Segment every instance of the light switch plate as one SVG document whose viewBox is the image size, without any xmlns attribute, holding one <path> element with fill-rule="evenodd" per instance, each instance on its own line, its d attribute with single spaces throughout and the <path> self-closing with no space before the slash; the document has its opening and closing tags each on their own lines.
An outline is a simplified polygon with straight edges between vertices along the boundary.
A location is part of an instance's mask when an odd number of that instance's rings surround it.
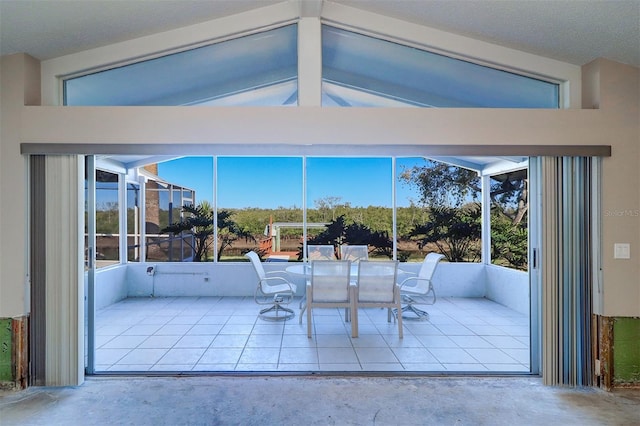
<svg viewBox="0 0 640 426">
<path fill-rule="evenodd" d="M 626 243 L 615 243 L 614 246 L 614 258 L 617 259 L 630 259 L 630 244 Z"/>
</svg>

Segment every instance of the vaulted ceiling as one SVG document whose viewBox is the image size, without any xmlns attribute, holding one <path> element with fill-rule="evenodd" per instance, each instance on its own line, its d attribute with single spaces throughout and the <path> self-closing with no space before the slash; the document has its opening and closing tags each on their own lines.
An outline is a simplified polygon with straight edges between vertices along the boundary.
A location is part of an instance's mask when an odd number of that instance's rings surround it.
<svg viewBox="0 0 640 426">
<path fill-rule="evenodd" d="M 640 0 L 538 0 L 534 1 L 514 0 L 161 0 L 130 0 L 124 1 L 102 0 L 0 0 L 0 55 L 23 52 L 44 60 L 237 14 L 281 3 L 287 3 L 304 13 L 319 14 L 326 3 L 333 3 L 480 40 L 577 65 L 585 64 L 596 58 L 603 57 L 640 67 Z M 480 171 L 495 168 L 510 168 L 525 158 L 484 158 L 465 158 L 462 164 L 459 158 L 442 158 L 442 160 Z M 121 156 L 105 161 L 117 161 L 126 168 L 168 159 L 136 156 L 128 159 Z"/>
<path fill-rule="evenodd" d="M 262 7 L 284 2 L 304 10 L 321 10 L 324 3 L 331 2 L 454 33 L 578 65 L 583 65 L 598 57 L 603 57 L 624 63 L 640 66 L 640 0 L 538 0 L 534 1 L 514 0 L 223 0 L 132 0 L 124 1 L 102 0 L 0 0 L 0 55 L 23 52 L 43 60 L 240 13 Z"/>
</svg>

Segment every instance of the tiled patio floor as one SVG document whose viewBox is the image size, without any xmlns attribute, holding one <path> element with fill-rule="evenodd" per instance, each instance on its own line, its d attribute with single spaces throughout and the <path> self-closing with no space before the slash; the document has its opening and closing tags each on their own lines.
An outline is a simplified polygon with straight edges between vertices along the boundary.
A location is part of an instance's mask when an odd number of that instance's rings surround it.
<svg viewBox="0 0 640 426">
<path fill-rule="evenodd" d="M 359 309 L 359 338 L 350 338 L 350 324 L 344 325 L 342 309 L 314 309 L 314 335 L 310 340 L 306 334 L 306 312 L 300 325 L 297 316 L 285 322 L 265 321 L 257 317 L 258 307 L 251 298 L 215 297 L 169 297 L 165 298 L 130 298 L 109 306 L 96 313 L 96 371 L 341 371 L 358 372 L 367 371 L 488 372 L 529 372 L 529 317 L 486 299 L 440 298 L 435 305 L 426 307 L 431 316 L 428 321 L 404 320 L 404 339 L 398 339 L 397 324 L 387 322 L 386 309 Z"/>
</svg>

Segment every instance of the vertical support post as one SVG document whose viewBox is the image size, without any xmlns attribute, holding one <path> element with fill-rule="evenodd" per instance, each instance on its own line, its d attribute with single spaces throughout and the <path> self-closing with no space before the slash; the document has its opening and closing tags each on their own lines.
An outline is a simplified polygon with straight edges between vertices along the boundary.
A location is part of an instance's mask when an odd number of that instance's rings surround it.
<svg viewBox="0 0 640 426">
<path fill-rule="evenodd" d="M 87 222 L 86 226 L 87 234 L 87 266 L 87 293 L 86 298 L 87 346 L 87 351 L 86 372 L 92 375 L 95 371 L 95 311 L 96 265 L 95 261 L 96 249 L 96 184 L 95 155 L 88 155 L 85 162 L 86 190 L 86 214 Z"/>
<path fill-rule="evenodd" d="M 218 181 L 218 177 L 217 173 L 218 169 L 218 156 L 213 156 L 213 242 L 213 252 L 214 262 L 218 261 L 219 252 L 218 245 Z"/>
<path fill-rule="evenodd" d="M 397 255 L 397 202 L 397 181 L 396 177 L 397 169 L 397 157 L 393 156 L 391 160 L 392 162 L 392 180 L 391 184 L 392 192 L 392 233 L 393 231 L 392 240 L 392 260 L 398 260 Z"/>
<path fill-rule="evenodd" d="M 126 173 L 118 173 L 118 200 L 119 208 L 118 206 L 119 220 L 119 264 L 126 264 L 128 260 L 128 241 L 127 226 L 128 222 L 127 217 L 127 192 Z"/>
<path fill-rule="evenodd" d="M 308 254 L 307 247 L 308 240 L 307 223 L 307 181 L 306 183 L 307 175 L 307 156 L 302 156 L 302 198 L 303 220 L 303 261 L 306 262 L 308 261 L 307 254 Z"/>
<path fill-rule="evenodd" d="M 321 102 L 322 90 L 321 86 L 322 78 L 322 55 L 321 24 L 320 19 L 315 17 L 302 17 L 298 23 L 298 106 L 321 106 Z"/>
<path fill-rule="evenodd" d="M 481 227 L 481 238 L 482 250 L 481 259 L 482 263 L 486 265 L 491 264 L 491 210 L 490 187 L 490 177 L 487 175 L 481 175 L 481 194 L 482 198 L 481 215 L 482 226 Z"/>
<path fill-rule="evenodd" d="M 138 177 L 139 189 L 139 198 L 138 202 L 139 206 L 139 213 L 140 217 L 139 221 L 140 225 L 139 236 L 139 262 L 146 262 L 147 251 L 146 224 L 146 179 L 142 175 Z"/>
<path fill-rule="evenodd" d="M 543 230 L 541 221 L 543 209 L 541 187 L 542 178 L 541 159 L 537 157 L 530 157 L 529 162 L 529 204 L 528 237 L 529 255 L 528 259 L 529 269 L 530 299 L 530 333 L 531 373 L 536 374 L 541 373 L 542 353 L 542 298 L 541 257 L 541 243 Z"/>
</svg>

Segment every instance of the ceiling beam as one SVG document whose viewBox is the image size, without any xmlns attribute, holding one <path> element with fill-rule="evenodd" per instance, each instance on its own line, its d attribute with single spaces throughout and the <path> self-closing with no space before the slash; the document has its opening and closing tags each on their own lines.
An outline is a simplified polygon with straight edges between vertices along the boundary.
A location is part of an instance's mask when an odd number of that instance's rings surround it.
<svg viewBox="0 0 640 426">
<path fill-rule="evenodd" d="M 611 156 L 611 146 L 605 145 L 439 145 L 371 145 L 349 144 L 231 144 L 210 144 L 202 143 L 164 144 L 78 143 L 20 143 L 21 154 L 53 155 L 60 154 L 77 154 L 81 155 L 98 154 L 121 155 L 174 155 L 178 156 L 203 155 L 249 155 L 272 156 L 292 156 L 313 155 L 336 156 L 424 157 L 429 158 L 460 156 L 494 156 L 509 155 L 532 156 Z"/>
<path fill-rule="evenodd" d="M 320 18 L 324 1 L 322 0 L 291 0 L 299 3 L 299 9 L 300 17 L 304 18 L 305 17 L 309 17 Z"/>
</svg>

